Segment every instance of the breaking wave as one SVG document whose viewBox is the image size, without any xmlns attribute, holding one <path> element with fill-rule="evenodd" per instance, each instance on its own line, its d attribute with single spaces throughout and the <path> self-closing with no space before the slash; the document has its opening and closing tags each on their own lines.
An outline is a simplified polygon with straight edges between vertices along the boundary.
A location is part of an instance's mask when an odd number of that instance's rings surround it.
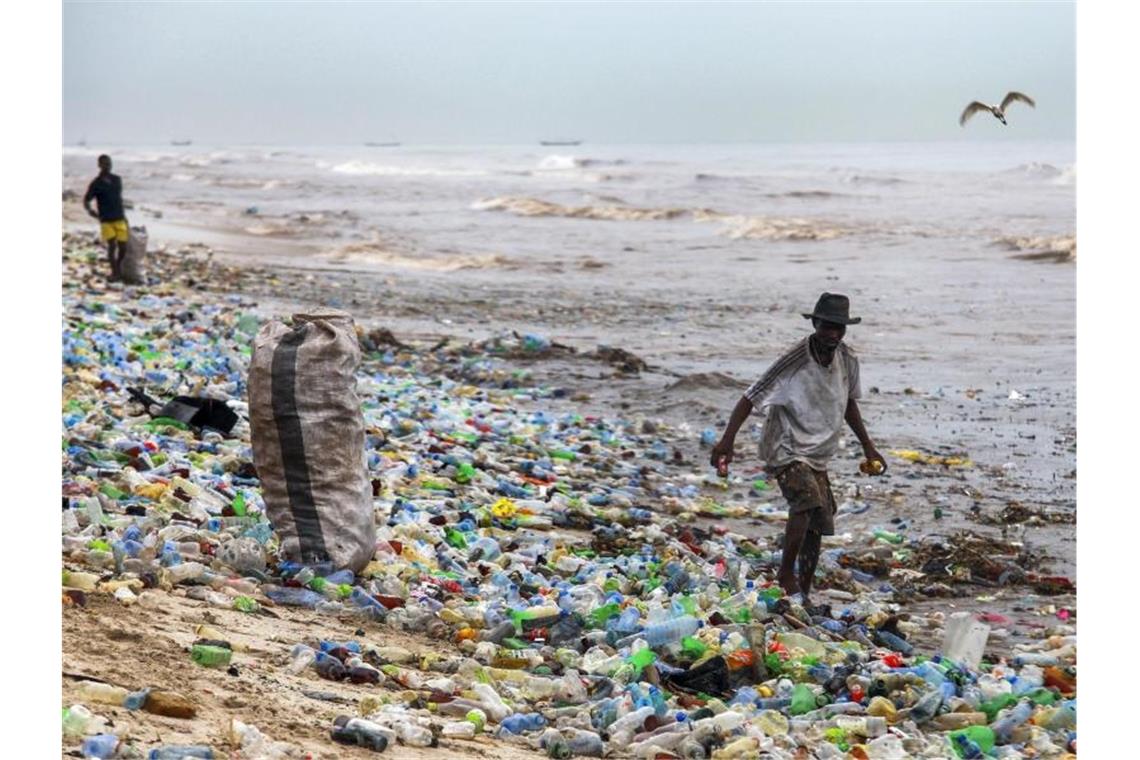
<svg viewBox="0 0 1140 760">
<path fill-rule="evenodd" d="M 513 262 L 506 257 L 498 254 L 474 255 L 456 255 L 444 257 L 428 257 L 408 255 L 389 250 L 375 243 L 359 243 L 342 246 L 332 252 L 324 255 L 330 260 L 339 263 L 356 263 L 388 266 L 406 269 L 443 272 L 476 269 L 516 268 Z"/>
<path fill-rule="evenodd" d="M 725 234 L 734 239 L 800 240 L 829 240 L 855 232 L 853 228 L 821 220 L 725 214 L 711 209 L 700 208 L 692 209 L 675 207 L 661 208 L 643 208 L 613 205 L 569 206 L 529 197 L 503 196 L 475 202 L 471 207 L 475 211 L 501 211 L 527 217 L 557 217 L 602 220 L 631 221 L 652 221 L 688 218 L 698 222 L 718 222 L 726 225 Z"/>
<path fill-rule="evenodd" d="M 996 239 L 995 243 L 1004 247 L 1008 250 L 1018 252 L 1017 258 L 1032 260 L 1074 261 L 1076 257 L 1076 240 L 1074 235 L 1058 235 L 1056 236 L 1007 236 Z"/>
<path fill-rule="evenodd" d="M 842 181 L 848 184 L 859 185 L 882 186 L 891 186 L 905 183 L 908 181 L 898 177 L 856 174 L 848 174 L 842 177 Z"/>
<path fill-rule="evenodd" d="M 484 176 L 488 174 L 486 170 L 430 167 L 394 166 L 355 160 L 345 162 L 333 165 L 323 162 L 318 162 L 318 168 L 328 169 L 336 173 L 354 175 L 412 177 L 445 177 Z"/>
<path fill-rule="evenodd" d="M 569 170 L 580 168 L 603 166 L 623 166 L 628 162 L 624 159 L 611 159 L 581 158 L 570 155 L 552 154 L 544 157 L 538 164 L 538 170 L 548 171 Z"/>
<path fill-rule="evenodd" d="M 726 215 L 715 212 L 701 211 L 695 215 L 696 221 L 716 221 L 727 225 L 724 234 L 733 239 L 749 239 L 803 241 L 819 241 L 835 239 L 855 232 L 852 228 L 821 220 L 811 219 L 737 215 Z"/>
<path fill-rule="evenodd" d="M 635 221 L 669 220 L 685 216 L 691 213 L 687 208 L 643 208 L 620 206 L 568 206 L 534 198 L 513 196 L 501 196 L 478 201 L 471 206 L 472 210 L 491 211 L 502 211 L 525 217 L 554 217 L 577 218 L 600 220 Z"/>
</svg>

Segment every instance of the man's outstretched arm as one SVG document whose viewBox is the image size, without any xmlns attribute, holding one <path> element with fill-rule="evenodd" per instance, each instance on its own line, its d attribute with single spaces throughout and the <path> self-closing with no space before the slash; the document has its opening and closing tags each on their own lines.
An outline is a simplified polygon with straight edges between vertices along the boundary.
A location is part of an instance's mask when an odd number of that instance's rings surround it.
<svg viewBox="0 0 1140 760">
<path fill-rule="evenodd" d="M 875 447 L 873 442 L 866 430 L 856 400 L 849 397 L 846 408 L 845 420 L 857 437 L 863 449 L 865 458 L 869 461 L 879 461 L 882 466 L 882 472 L 886 472 L 887 464 L 885 460 Z"/>
<path fill-rule="evenodd" d="M 713 447 L 710 459 L 711 466 L 717 467 L 719 459 L 724 455 L 727 463 L 732 463 L 734 456 L 734 442 L 736 434 L 753 409 L 753 405 L 747 396 L 742 396 L 734 408 L 721 440 Z"/>
</svg>

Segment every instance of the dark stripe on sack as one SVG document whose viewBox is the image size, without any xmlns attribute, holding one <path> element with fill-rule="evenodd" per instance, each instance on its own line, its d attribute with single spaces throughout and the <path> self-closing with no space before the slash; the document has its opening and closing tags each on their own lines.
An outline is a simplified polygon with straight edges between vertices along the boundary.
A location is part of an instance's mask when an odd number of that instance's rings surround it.
<svg viewBox="0 0 1140 760">
<path fill-rule="evenodd" d="M 296 355 L 304 336 L 304 327 L 298 327 L 283 337 L 273 354 L 271 392 L 274 418 L 276 423 L 290 509 L 298 535 L 302 562 L 320 562 L 328 559 L 320 523 L 313 496 L 299 413 L 296 400 Z"/>
</svg>

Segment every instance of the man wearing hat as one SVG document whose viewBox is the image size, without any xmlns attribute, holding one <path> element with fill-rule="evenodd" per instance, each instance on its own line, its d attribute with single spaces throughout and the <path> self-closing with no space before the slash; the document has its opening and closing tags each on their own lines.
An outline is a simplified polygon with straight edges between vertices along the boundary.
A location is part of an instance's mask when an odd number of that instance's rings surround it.
<svg viewBox="0 0 1140 760">
<path fill-rule="evenodd" d="M 712 449 L 711 463 L 723 472 L 732 460 L 735 434 L 756 405 L 767 411 L 759 450 L 768 474 L 776 479 L 790 507 L 778 580 L 788 595 L 800 594 L 805 607 L 819 557 L 822 535 L 834 535 L 835 502 L 827 474 L 827 463 L 838 450 L 839 438 L 845 421 L 858 438 L 872 474 L 886 472 L 886 462 L 876 449 L 863 424 L 856 400 L 861 396 L 859 363 L 854 353 L 843 341 L 847 325 L 860 323 L 861 318 L 849 318 L 849 300 L 845 295 L 822 293 L 812 313 L 802 315 L 812 321 L 815 332 L 797 342 L 768 368 L 746 391 L 736 405 L 721 440 Z"/>
</svg>

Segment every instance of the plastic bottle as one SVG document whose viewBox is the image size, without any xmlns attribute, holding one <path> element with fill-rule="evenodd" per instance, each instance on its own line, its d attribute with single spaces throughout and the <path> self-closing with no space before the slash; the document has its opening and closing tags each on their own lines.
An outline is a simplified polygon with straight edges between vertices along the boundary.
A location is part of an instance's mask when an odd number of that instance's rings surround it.
<svg viewBox="0 0 1140 760">
<path fill-rule="evenodd" d="M 969 750 L 969 745 L 960 743 L 958 737 L 964 737 L 974 746 L 978 747 L 981 753 L 989 753 L 995 745 L 995 732 L 987 725 L 973 725 L 962 729 L 951 731 L 948 735 L 959 757 L 968 757 L 961 752 Z"/>
<path fill-rule="evenodd" d="M 326 599 L 320 594 L 307 588 L 281 587 L 265 587 L 262 592 L 271 600 L 278 605 L 314 608 Z"/>
<path fill-rule="evenodd" d="M 783 714 L 775 710 L 768 709 L 761 712 L 753 719 L 753 723 L 767 736 L 773 737 L 787 735 L 789 728 L 789 721 Z"/>
<path fill-rule="evenodd" d="M 107 723 L 104 718 L 95 715 L 83 705 L 76 704 L 63 710 L 62 719 L 63 735 L 69 738 L 77 738 L 97 733 L 103 733 Z"/>
<path fill-rule="evenodd" d="M 868 738 L 874 738 L 887 733 L 887 722 L 883 717 L 854 716 L 840 715 L 835 718 L 835 725 L 849 735 L 856 735 Z"/>
<path fill-rule="evenodd" d="M 121 706 L 129 693 L 127 689 L 103 683 L 91 681 L 83 681 L 77 691 L 77 697 L 82 701 Z"/>
<path fill-rule="evenodd" d="M 194 644 L 191 650 L 191 659 L 196 663 L 205 667 L 219 668 L 228 666 L 232 658 L 232 650 L 226 647 L 198 644 Z"/>
<path fill-rule="evenodd" d="M 628 734 L 625 738 L 626 744 L 632 736 L 645 722 L 651 716 L 657 712 L 653 706 L 646 706 L 634 710 L 619 718 L 608 725 L 607 730 L 613 740 L 614 735 Z"/>
<path fill-rule="evenodd" d="M 493 721 L 498 722 L 510 715 L 512 711 L 502 700 L 498 693 L 487 683 L 477 683 L 472 686 L 472 690 L 478 699 L 482 709 Z"/>
<path fill-rule="evenodd" d="M 794 688 L 789 709 L 790 715 L 801 715 L 811 711 L 817 707 L 815 694 L 810 687 L 804 684 L 797 684 Z"/>
<path fill-rule="evenodd" d="M 1043 709 L 1034 719 L 1034 723 L 1049 731 L 1073 730 L 1076 725 L 1076 709 L 1072 701 L 1066 701 L 1057 706 Z"/>
<path fill-rule="evenodd" d="M 388 747 L 389 738 L 377 725 L 365 720 L 351 718 L 348 716 L 342 715 L 337 717 L 330 731 L 331 738 L 338 743 L 363 747 L 382 753 Z"/>
<path fill-rule="evenodd" d="M 937 689 L 928 689 L 913 706 L 909 709 L 909 716 L 917 725 L 921 725 L 932 719 L 937 713 L 942 704 L 943 699 L 943 695 L 941 691 Z"/>
<path fill-rule="evenodd" d="M 147 756 L 147 760 L 185 760 L 189 759 L 212 760 L 215 756 L 212 748 L 202 745 L 171 745 L 150 750 Z"/>
<path fill-rule="evenodd" d="M 759 746 L 759 741 L 756 737 L 745 736 L 713 751 L 712 756 L 713 760 L 735 760 L 739 758 L 755 757 Z"/>
<path fill-rule="evenodd" d="M 973 726 L 986 725 L 988 721 L 984 712 L 949 712 L 935 716 L 931 721 L 932 727 L 938 730 L 947 731 L 958 730 Z"/>
<path fill-rule="evenodd" d="M 1012 731 L 1025 722 L 1032 716 L 1034 709 L 1033 703 L 1029 700 L 1023 700 L 997 718 L 992 724 L 992 728 L 998 742 L 1003 744 L 1008 742 Z"/>
<path fill-rule="evenodd" d="M 619 647 L 627 646 L 637 638 L 641 638 L 652 648 L 656 648 L 679 641 L 686 636 L 692 636 L 703 624 L 699 620 L 691 616 L 684 616 L 649 626 L 637 634 L 633 634 L 617 642 Z"/>
<path fill-rule="evenodd" d="M 96 758 L 104 760 L 113 756 L 119 744 L 119 738 L 113 734 L 100 734 L 86 738 L 83 742 L 81 748 L 84 758 Z"/>
<path fill-rule="evenodd" d="M 540 729 L 546 725 L 546 720 L 540 713 L 517 713 L 507 717 L 500 721 L 500 728 L 504 731 L 515 734 L 519 734 Z"/>
<path fill-rule="evenodd" d="M 435 746 L 437 742 L 431 730 L 410 720 L 397 721 L 391 726 L 401 741 L 408 746 L 419 747 L 428 747 Z"/>
<path fill-rule="evenodd" d="M 605 751 L 605 747 L 602 739 L 598 734 L 591 731 L 585 731 L 579 730 L 566 743 L 570 752 L 571 756 L 592 757 L 602 757 Z"/>
</svg>

